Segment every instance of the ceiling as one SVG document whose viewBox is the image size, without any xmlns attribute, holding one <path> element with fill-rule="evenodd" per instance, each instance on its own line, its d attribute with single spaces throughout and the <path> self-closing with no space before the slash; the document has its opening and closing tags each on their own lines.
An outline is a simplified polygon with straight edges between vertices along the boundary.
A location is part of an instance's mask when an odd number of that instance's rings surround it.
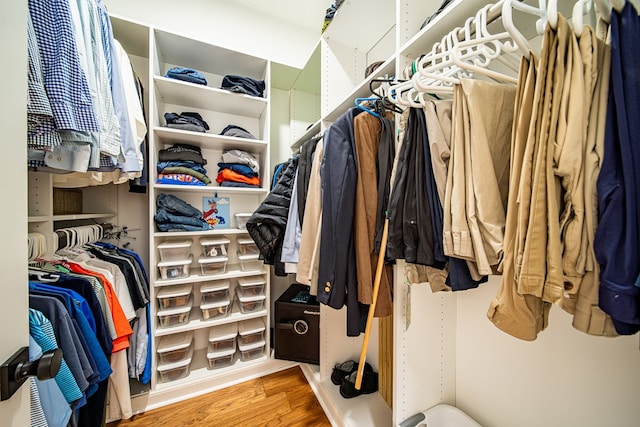
<svg viewBox="0 0 640 427">
<path fill-rule="evenodd" d="M 299 26 L 311 31 L 316 32 L 319 36 L 321 30 L 326 10 L 333 2 L 333 0 L 279 0 L 275 2 L 250 0 L 229 0 L 229 1 L 260 12 L 282 20 L 293 25 Z"/>
</svg>

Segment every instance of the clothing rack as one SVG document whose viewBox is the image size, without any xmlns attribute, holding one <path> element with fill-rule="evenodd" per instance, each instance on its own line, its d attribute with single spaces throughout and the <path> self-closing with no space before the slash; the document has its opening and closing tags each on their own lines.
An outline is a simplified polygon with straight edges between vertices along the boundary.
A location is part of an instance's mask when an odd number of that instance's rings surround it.
<svg viewBox="0 0 640 427">
<path fill-rule="evenodd" d="M 57 249 L 65 248 L 76 242 L 71 237 L 74 232 L 77 236 L 78 231 L 85 230 L 88 228 L 99 228 L 98 232 L 93 234 L 85 239 L 85 243 L 89 243 L 97 241 L 104 238 L 107 239 L 113 239 L 116 235 L 118 240 L 121 235 L 122 231 L 113 232 L 117 227 L 110 223 L 102 223 L 88 226 L 66 227 L 54 231 L 58 238 L 57 243 Z M 126 227 L 123 227 L 125 231 L 126 234 Z"/>
</svg>

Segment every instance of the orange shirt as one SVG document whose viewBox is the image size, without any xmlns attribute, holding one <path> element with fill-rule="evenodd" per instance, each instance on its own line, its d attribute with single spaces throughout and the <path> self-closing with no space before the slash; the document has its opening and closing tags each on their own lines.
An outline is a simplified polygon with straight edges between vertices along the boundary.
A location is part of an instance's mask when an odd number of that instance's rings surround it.
<svg viewBox="0 0 640 427">
<path fill-rule="evenodd" d="M 220 171 L 217 176 L 216 182 L 220 183 L 224 181 L 228 181 L 239 182 L 259 186 L 260 182 L 259 177 L 248 177 L 246 176 L 225 168 Z"/>
</svg>

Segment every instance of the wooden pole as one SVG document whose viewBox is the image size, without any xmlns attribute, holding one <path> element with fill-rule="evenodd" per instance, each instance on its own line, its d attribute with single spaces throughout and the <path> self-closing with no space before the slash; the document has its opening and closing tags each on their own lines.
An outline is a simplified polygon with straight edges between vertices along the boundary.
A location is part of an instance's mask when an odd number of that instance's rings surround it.
<svg viewBox="0 0 640 427">
<path fill-rule="evenodd" d="M 362 346 L 359 361 L 355 385 L 356 390 L 360 390 L 362 384 L 362 380 L 370 336 L 379 290 L 384 264 L 384 260 L 386 252 L 386 248 L 388 237 L 388 229 L 389 221 L 386 217 L 384 224 L 382 237 L 373 288 L 372 295 L 372 302 L 369 309 Z"/>
</svg>

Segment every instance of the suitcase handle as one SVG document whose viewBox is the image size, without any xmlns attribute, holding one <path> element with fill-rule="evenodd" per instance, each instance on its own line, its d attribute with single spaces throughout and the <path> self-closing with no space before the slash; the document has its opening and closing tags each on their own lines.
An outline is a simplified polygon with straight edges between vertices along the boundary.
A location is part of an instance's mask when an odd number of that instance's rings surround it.
<svg viewBox="0 0 640 427">
<path fill-rule="evenodd" d="M 277 326 L 278 329 L 291 330 L 295 333 L 299 335 L 304 335 L 309 331 L 309 327 L 308 323 L 304 320 L 298 320 L 288 323 L 278 323 Z"/>
</svg>

